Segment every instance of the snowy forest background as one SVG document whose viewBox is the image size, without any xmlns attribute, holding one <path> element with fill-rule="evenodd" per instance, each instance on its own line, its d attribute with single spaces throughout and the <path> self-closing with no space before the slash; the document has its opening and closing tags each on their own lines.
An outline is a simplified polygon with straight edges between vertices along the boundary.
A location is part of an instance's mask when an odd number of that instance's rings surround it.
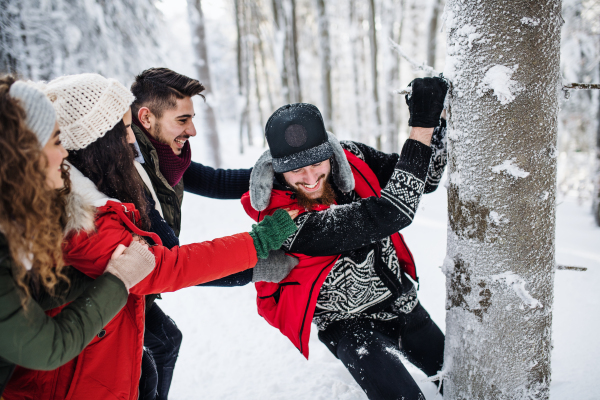
<svg viewBox="0 0 600 400">
<path fill-rule="evenodd" d="M 329 129 L 341 138 L 357 140 L 389 152 L 398 152 L 408 135 L 407 108 L 399 91 L 413 79 L 430 73 L 416 69 L 390 45 L 396 42 L 408 57 L 439 72 L 445 68 L 444 0 L 160 0 L 0 0 L 0 72 L 16 72 L 23 78 L 46 81 L 67 73 L 96 72 L 129 85 L 137 73 L 151 66 L 165 66 L 201 80 L 207 88 L 207 100 L 195 99 L 199 137 L 191 141 L 195 161 L 230 168 L 250 167 L 264 149 L 263 126 L 272 111 L 286 103 L 303 101 L 318 105 Z M 366 399 L 342 365 L 315 339 L 311 337 L 311 360 L 307 363 L 285 339 L 256 315 L 253 287 L 234 289 L 201 288 L 166 295 L 161 307 L 180 325 L 185 337 L 173 384 L 172 398 L 292 399 Z M 600 346 L 595 334 L 600 326 L 595 317 L 600 302 L 596 286 L 600 284 L 600 230 L 594 226 L 594 218 L 600 225 L 600 90 L 571 90 L 561 95 L 558 140 L 558 172 L 555 301 L 553 310 L 552 399 L 596 399 L 600 384 L 593 376 L 600 370 Z M 439 269 L 445 257 L 447 208 L 445 187 L 423 199 L 414 223 L 404 233 L 420 267 L 421 283 L 419 298 L 441 328 L 444 324 L 445 278 Z M 600 2 L 596 0 L 562 0 L 561 71 L 564 83 L 600 83 Z M 237 202 L 219 202 L 187 195 L 183 207 L 182 244 L 243 231 L 250 223 Z M 428 399 L 437 398 L 435 389 L 416 368 L 410 369 Z"/>
<path fill-rule="evenodd" d="M 263 144 L 262 128 L 269 115 L 282 104 L 301 101 L 315 104 L 322 110 L 329 129 L 340 136 L 361 141 L 387 151 L 398 151 L 407 134 L 407 113 L 403 98 L 395 92 L 416 77 L 426 75 L 416 70 L 391 47 L 390 39 L 399 44 L 408 56 L 439 71 L 443 70 L 446 49 L 443 22 L 444 0 L 336 0 L 233 0 L 227 1 L 205 0 L 140 1 L 126 0 L 2 0 L 0 10 L 0 71 L 12 71 L 32 80 L 48 80 L 64 74 L 96 72 L 129 84 L 135 74 L 150 66 L 163 65 L 200 79 L 210 91 L 204 110 L 205 119 L 216 114 L 216 122 L 209 121 L 206 132 L 209 160 L 219 165 L 222 149 L 215 137 L 221 121 L 237 121 L 240 140 L 237 146 L 240 152 L 248 145 Z M 572 194 L 584 200 L 592 198 L 600 137 L 600 93 L 596 91 L 570 91 L 562 101 L 559 125 L 559 195 Z M 563 0 L 561 69 L 565 82 L 591 83 L 600 81 L 600 2 L 593 0 Z"/>
</svg>

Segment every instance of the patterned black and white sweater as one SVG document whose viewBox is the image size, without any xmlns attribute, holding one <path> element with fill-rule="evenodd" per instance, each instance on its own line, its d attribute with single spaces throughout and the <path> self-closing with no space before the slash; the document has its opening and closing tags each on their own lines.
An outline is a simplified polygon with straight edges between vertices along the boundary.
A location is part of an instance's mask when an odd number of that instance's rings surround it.
<svg viewBox="0 0 600 400">
<path fill-rule="evenodd" d="M 435 129 L 430 148 L 412 140 L 407 140 L 401 154 L 385 154 L 363 144 L 354 142 L 341 142 L 342 147 L 366 162 L 375 174 L 382 188 L 381 198 L 361 199 L 355 192 L 343 193 L 335 188 L 337 205 L 323 211 L 304 213 L 294 221 L 300 229 L 287 240 L 283 247 L 288 251 L 314 256 L 342 254 L 327 277 L 320 291 L 313 321 L 321 331 L 333 322 L 348 319 L 363 318 L 387 321 L 398 317 L 398 313 L 410 313 L 418 302 L 416 290 L 411 280 L 402 272 L 390 235 L 408 226 L 412 221 L 422 194 L 434 191 L 440 182 L 447 160 L 445 127 Z"/>
</svg>

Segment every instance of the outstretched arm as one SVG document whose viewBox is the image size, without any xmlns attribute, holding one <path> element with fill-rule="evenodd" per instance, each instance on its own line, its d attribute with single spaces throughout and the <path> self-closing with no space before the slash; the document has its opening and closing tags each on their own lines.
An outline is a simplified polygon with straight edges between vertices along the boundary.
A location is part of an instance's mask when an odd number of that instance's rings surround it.
<svg viewBox="0 0 600 400">
<path fill-rule="evenodd" d="M 207 197 L 219 199 L 240 199 L 249 189 L 249 184 L 251 169 L 215 169 L 193 161 L 184 174 L 183 178 L 185 191 Z"/>
<path fill-rule="evenodd" d="M 433 129 L 423 127 L 428 131 L 413 128 L 410 139 L 405 143 L 399 160 L 386 186 L 381 193 L 381 197 L 375 196 L 355 201 L 349 204 L 334 206 L 324 211 L 304 213 L 295 220 L 299 228 L 284 244 L 287 251 L 314 256 L 332 255 L 359 248 L 388 236 L 408 226 L 412 221 L 425 185 L 425 181 L 431 155 L 431 150 L 427 144 L 430 140 Z"/>
</svg>

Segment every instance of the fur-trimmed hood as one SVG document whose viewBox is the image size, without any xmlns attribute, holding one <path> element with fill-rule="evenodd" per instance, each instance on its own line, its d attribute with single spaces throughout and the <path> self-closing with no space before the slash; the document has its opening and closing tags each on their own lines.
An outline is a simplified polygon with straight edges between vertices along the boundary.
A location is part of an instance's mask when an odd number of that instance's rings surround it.
<svg viewBox="0 0 600 400">
<path fill-rule="evenodd" d="M 70 167 L 71 192 L 67 197 L 65 209 L 67 217 L 67 223 L 64 230 L 65 235 L 73 231 L 93 231 L 95 228 L 95 216 L 96 208 L 103 206 L 110 200 L 119 202 L 118 200 L 112 199 L 100 192 L 92 181 L 86 177 L 76 168 L 67 162 Z"/>
<path fill-rule="evenodd" d="M 270 149 L 263 153 L 254 166 L 250 178 L 250 201 L 253 208 L 258 211 L 263 211 L 268 207 L 270 200 L 275 176 Z M 338 139 L 332 133 L 327 132 L 329 143 L 333 149 L 332 166 L 333 183 L 343 192 L 349 192 L 353 190 L 355 186 L 354 177 L 350 166 Z"/>
</svg>

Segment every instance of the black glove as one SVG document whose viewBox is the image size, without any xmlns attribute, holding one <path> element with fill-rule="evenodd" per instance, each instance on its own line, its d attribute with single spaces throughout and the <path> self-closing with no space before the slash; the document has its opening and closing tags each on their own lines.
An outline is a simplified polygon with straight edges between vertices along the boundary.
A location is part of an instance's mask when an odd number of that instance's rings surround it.
<svg viewBox="0 0 600 400">
<path fill-rule="evenodd" d="M 440 126 L 440 116 L 442 112 L 445 98 L 448 88 L 447 82 L 440 77 L 417 78 L 408 85 L 412 87 L 412 93 L 405 96 L 410 113 L 409 126 L 429 128 Z"/>
</svg>

